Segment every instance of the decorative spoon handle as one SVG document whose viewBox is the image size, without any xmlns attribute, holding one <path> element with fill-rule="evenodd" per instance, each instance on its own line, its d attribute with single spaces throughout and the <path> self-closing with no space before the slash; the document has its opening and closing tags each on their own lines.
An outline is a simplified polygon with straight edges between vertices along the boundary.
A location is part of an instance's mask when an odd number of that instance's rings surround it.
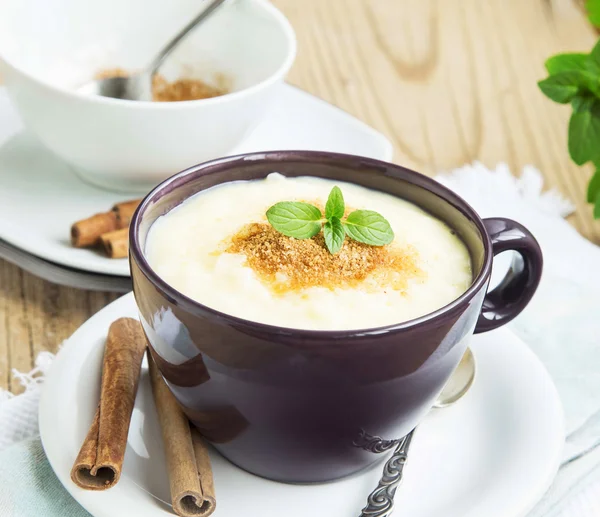
<svg viewBox="0 0 600 517">
<path fill-rule="evenodd" d="M 377 487 L 369 496 L 367 500 L 367 504 L 360 514 L 360 517 L 389 517 L 394 508 L 394 496 L 397 488 L 402 480 L 404 466 L 407 460 L 407 456 L 414 432 L 414 430 L 400 440 L 393 454 L 385 464 L 382 477 Z"/>
</svg>

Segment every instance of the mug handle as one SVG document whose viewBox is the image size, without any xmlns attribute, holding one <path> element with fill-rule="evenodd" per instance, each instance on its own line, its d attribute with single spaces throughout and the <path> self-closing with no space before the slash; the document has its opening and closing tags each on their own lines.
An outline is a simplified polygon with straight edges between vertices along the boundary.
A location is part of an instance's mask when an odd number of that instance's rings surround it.
<svg viewBox="0 0 600 517">
<path fill-rule="evenodd" d="M 481 333 L 500 327 L 514 318 L 522 311 L 529 302 L 537 289 L 542 274 L 543 260 L 541 249 L 537 241 L 529 231 L 519 223 L 510 219 L 500 218 L 490 218 L 482 220 L 492 243 L 492 252 L 494 256 L 505 251 L 516 251 L 511 267 L 501 282 L 491 291 L 486 294 L 474 333 Z"/>
</svg>

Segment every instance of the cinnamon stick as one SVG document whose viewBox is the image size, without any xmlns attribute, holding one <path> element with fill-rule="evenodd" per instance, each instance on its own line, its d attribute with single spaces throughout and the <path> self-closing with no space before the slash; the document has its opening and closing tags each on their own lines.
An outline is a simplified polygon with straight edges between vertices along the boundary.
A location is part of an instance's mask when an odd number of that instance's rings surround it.
<svg viewBox="0 0 600 517">
<path fill-rule="evenodd" d="M 210 461 L 206 447 L 202 438 L 196 430 L 190 429 L 190 425 L 174 396 L 170 391 L 162 377 L 150 353 L 148 353 L 149 371 L 153 394 L 161 427 L 165 449 L 173 509 L 179 515 L 183 517 L 201 516 L 206 517 L 212 514 L 216 507 L 214 485 Z"/>
<path fill-rule="evenodd" d="M 109 212 L 99 213 L 85 219 L 75 222 L 71 228 L 71 242 L 73 246 L 79 248 L 92 246 L 98 243 L 102 235 L 119 229 L 128 228 L 132 217 L 142 199 L 135 199 L 115 204 Z"/>
<path fill-rule="evenodd" d="M 134 213 L 141 201 L 141 199 L 135 199 L 118 203 L 113 206 L 112 211 L 116 214 L 118 226 L 118 228 L 127 228 L 129 225 Z"/>
<path fill-rule="evenodd" d="M 100 236 L 100 241 L 106 254 L 110 258 L 122 258 L 127 257 L 129 248 L 129 228 L 123 228 L 106 233 Z"/>
<path fill-rule="evenodd" d="M 117 214 L 111 210 L 110 212 L 96 214 L 86 219 L 78 221 L 71 226 L 71 242 L 73 246 L 78 248 L 92 246 L 96 244 L 101 235 L 118 229 Z"/>
<path fill-rule="evenodd" d="M 110 488 L 118 482 L 121 473 L 131 418 L 140 375 L 140 368 L 146 346 L 145 337 L 139 321 L 131 318 L 120 318 L 111 324 L 106 342 L 103 363 L 100 403 L 92 424 L 73 466 L 71 473 L 71 480 L 83 489 L 102 490 Z"/>
</svg>

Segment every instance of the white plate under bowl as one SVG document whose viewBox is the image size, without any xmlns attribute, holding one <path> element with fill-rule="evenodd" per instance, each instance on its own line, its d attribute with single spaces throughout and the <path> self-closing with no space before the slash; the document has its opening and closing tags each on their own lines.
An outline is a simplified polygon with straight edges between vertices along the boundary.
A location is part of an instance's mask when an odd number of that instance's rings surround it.
<svg viewBox="0 0 600 517">
<path fill-rule="evenodd" d="M 562 411 L 557 393 L 547 372 L 529 348 L 507 329 L 473 337 L 472 347 L 477 363 L 477 380 L 465 397 L 449 409 L 433 410 L 418 429 L 411 448 L 403 482 L 396 495 L 396 516 L 416 517 L 520 517 L 526 514 L 547 489 L 558 467 L 564 436 Z M 133 295 L 129 294 L 112 303 L 89 320 L 67 341 L 58 355 L 47 378 L 40 404 L 40 430 L 44 449 L 57 476 L 74 498 L 95 517 L 157 517 L 170 515 L 169 491 L 162 443 L 145 364 L 132 420 L 122 476 L 118 485 L 104 493 L 81 490 L 70 481 L 69 472 L 97 408 L 104 342 L 110 323 L 121 316 L 138 317 Z M 217 500 L 216 517 L 349 517 L 359 515 L 368 494 L 376 485 L 381 472 L 381 464 L 357 475 L 335 482 L 316 485 L 289 485 L 266 480 L 239 469 L 211 449 Z"/>
<path fill-rule="evenodd" d="M 125 276 L 129 276 L 129 266 L 126 259 L 109 259 L 94 250 L 76 249 L 70 246 L 70 227 L 73 222 L 107 210 L 116 202 L 134 197 L 103 190 L 82 181 L 67 164 L 46 150 L 31 133 L 23 130 L 23 126 L 4 90 L 0 87 L 0 238 L 29 253 L 58 264 L 97 273 Z M 283 85 L 280 90 L 278 100 L 252 135 L 230 154 L 272 150 L 320 150 L 353 154 L 389 161 L 392 157 L 392 145 L 383 135 L 341 110 L 295 87 Z"/>
</svg>

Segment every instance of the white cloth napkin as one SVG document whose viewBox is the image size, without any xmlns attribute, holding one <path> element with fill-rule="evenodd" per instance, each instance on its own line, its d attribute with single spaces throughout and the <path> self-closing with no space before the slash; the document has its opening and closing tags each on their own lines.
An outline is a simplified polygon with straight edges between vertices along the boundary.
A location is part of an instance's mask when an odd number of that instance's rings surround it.
<svg viewBox="0 0 600 517">
<path fill-rule="evenodd" d="M 551 489 L 529 517 L 598 517 L 600 513 L 600 378 L 600 248 L 582 237 L 563 218 L 574 210 L 572 205 L 553 191 L 542 193 L 542 177 L 534 167 L 525 167 L 519 180 L 512 176 L 507 166 L 501 163 L 494 171 L 488 171 L 482 164 L 476 163 L 437 178 L 467 200 L 482 217 L 500 216 L 515 219 L 528 227 L 538 240 L 544 253 L 544 272 L 538 292 L 528 307 L 510 326 L 532 349 L 543 362 L 553 379 L 564 407 L 566 424 L 566 442 L 562 467 Z M 503 260 L 497 264 L 501 270 Z"/>
<path fill-rule="evenodd" d="M 48 352 L 41 352 L 36 359 L 35 368 L 26 375 L 13 370 L 15 380 L 19 381 L 25 389 L 24 393 L 18 396 L 14 396 L 8 392 L 0 390 L 0 452 L 12 445 L 39 434 L 38 427 L 38 406 L 41 388 L 44 376 L 50 367 L 55 356 Z"/>
<path fill-rule="evenodd" d="M 542 177 L 536 169 L 527 166 L 519 179 L 514 178 L 504 164 L 492 171 L 476 163 L 437 178 L 466 199 L 484 217 L 500 216 L 513 218 L 528 227 L 539 240 L 545 256 L 545 270 L 538 293 L 524 313 L 509 325 L 532 348 L 548 369 L 557 387 L 565 410 L 567 439 L 562 466 L 552 487 L 528 517 L 599 517 L 600 510 L 600 249 L 580 236 L 563 218 L 573 210 L 572 205 L 554 192 L 542 193 Z M 43 353 L 38 357 L 33 375 L 20 376 L 27 389 L 25 393 L 16 397 L 0 392 L 0 452 L 8 446 L 37 434 L 37 407 L 42 378 L 52 359 L 52 354 Z M 495 267 L 501 271 L 504 260 L 500 257 Z"/>
</svg>

